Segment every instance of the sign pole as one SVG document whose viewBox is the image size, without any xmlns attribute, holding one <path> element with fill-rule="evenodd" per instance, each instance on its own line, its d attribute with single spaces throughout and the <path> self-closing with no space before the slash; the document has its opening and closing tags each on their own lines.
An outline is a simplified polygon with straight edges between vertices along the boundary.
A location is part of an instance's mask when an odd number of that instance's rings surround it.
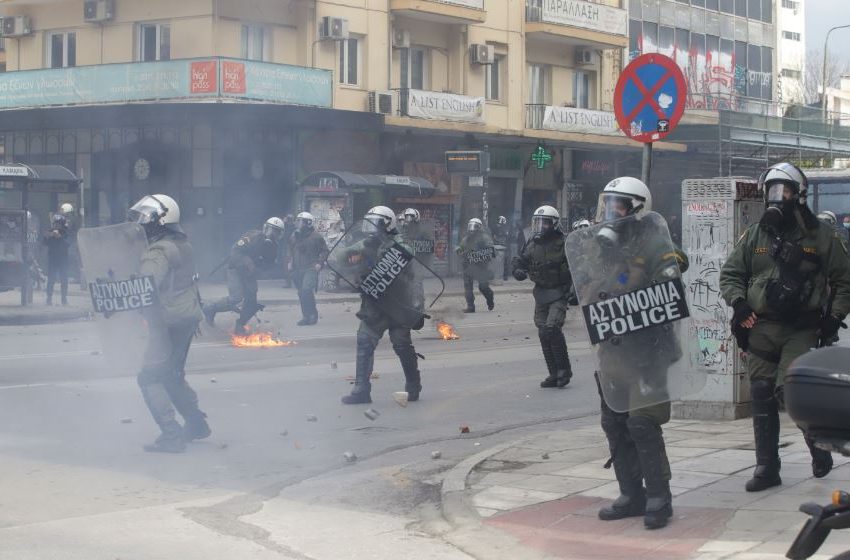
<svg viewBox="0 0 850 560">
<path fill-rule="evenodd" d="M 643 143 L 641 179 L 643 183 L 649 187 L 650 185 L 653 143 L 651 142 Z"/>
</svg>

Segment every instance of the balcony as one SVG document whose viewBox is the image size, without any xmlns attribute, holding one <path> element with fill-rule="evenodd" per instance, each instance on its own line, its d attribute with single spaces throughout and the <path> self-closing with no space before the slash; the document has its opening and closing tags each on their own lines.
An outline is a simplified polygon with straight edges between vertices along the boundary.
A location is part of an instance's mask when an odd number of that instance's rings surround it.
<svg viewBox="0 0 850 560">
<path fill-rule="evenodd" d="M 485 0 L 391 0 L 390 9 L 396 14 L 424 20 L 455 24 L 469 24 L 484 23 L 486 19 L 486 13 L 484 4 Z"/>
<path fill-rule="evenodd" d="M 526 34 L 531 38 L 556 42 L 580 47 L 599 49 L 624 48 L 628 46 L 627 30 L 628 26 L 628 14 L 626 10 L 581 0 L 526 0 Z"/>
<path fill-rule="evenodd" d="M 209 58 L 73 67 L 67 68 L 9 72 L 0 74 L 0 109 L 34 107 L 170 101 L 210 101 L 227 100 L 321 107 L 331 107 L 333 82 L 331 71 L 237 59 Z"/>
<path fill-rule="evenodd" d="M 558 132 L 622 136 L 618 126 L 613 112 L 602 111 L 562 106 L 554 106 L 542 104 L 526 104 L 526 128 L 537 130 L 546 130 Z"/>
</svg>

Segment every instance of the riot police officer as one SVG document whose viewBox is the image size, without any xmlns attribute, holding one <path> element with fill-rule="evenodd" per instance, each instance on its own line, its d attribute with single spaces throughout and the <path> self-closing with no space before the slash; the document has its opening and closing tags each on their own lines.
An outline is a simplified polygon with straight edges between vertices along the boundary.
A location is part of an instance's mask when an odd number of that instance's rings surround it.
<svg viewBox="0 0 850 560">
<path fill-rule="evenodd" d="M 640 402 L 626 412 L 615 412 L 604 399 L 601 380 L 622 379 L 623 389 L 635 391 L 635 384 L 641 384 L 638 393 L 648 387 L 662 394 L 666 393 L 667 369 L 682 356 L 681 348 L 674 334 L 662 325 L 637 331 L 621 338 L 600 344 L 598 352 L 600 367 L 597 378 L 601 399 L 601 425 L 608 441 L 620 495 L 611 505 L 601 509 L 597 514 L 601 520 L 613 520 L 643 515 L 646 529 L 657 529 L 665 526 L 672 515 L 672 497 L 669 483 L 671 474 L 661 426 L 670 420 L 671 403 L 659 397 L 653 405 Z M 621 177 L 607 184 L 600 196 L 596 223 L 603 224 L 594 235 L 603 249 L 601 255 L 616 255 L 619 271 L 608 272 L 602 281 L 612 283 L 611 287 L 595 286 L 595 293 L 622 289 L 624 281 L 628 285 L 647 286 L 676 275 L 687 267 L 687 260 L 681 252 L 673 250 L 669 235 L 662 236 L 640 217 L 651 210 L 652 197 L 643 181 L 630 177 Z M 628 216 L 639 218 L 624 225 L 615 221 Z"/>
<path fill-rule="evenodd" d="M 746 491 L 757 492 L 781 484 L 778 445 L 780 428 L 778 413 L 784 376 L 791 361 L 810 349 L 827 343 L 833 339 L 850 308 L 850 267 L 845 249 L 834 229 L 820 224 L 807 205 L 808 182 L 804 173 L 791 163 L 779 163 L 767 169 L 760 178 L 759 187 L 763 193 L 766 209 L 761 221 L 746 230 L 721 269 L 720 288 L 723 298 L 734 310 L 731 326 L 741 349 L 748 352 L 747 367 L 750 379 L 757 465 L 752 478 L 746 484 Z M 807 437 L 812 459 L 812 472 L 815 477 L 824 477 L 830 472 L 833 463 L 830 453 L 816 448 Z"/>
<path fill-rule="evenodd" d="M 153 276 L 157 294 L 157 303 L 145 316 L 150 331 L 143 366 L 138 376 L 138 382 L 145 401 L 162 434 L 153 443 L 143 447 L 147 452 L 184 452 L 187 442 L 208 437 L 211 433 L 204 413 L 199 409 L 197 395 L 185 380 L 185 365 L 190 345 L 202 316 L 192 249 L 180 225 L 180 211 L 176 202 L 169 196 L 158 194 L 143 197 L 129 211 L 128 220 L 141 224 L 150 243 L 141 261 L 140 276 Z M 175 418 L 175 407 L 184 420 L 185 424 L 182 428 Z"/>
<path fill-rule="evenodd" d="M 69 268 L 70 238 L 67 221 L 61 212 L 52 216 L 51 229 L 43 236 L 43 243 L 48 249 L 46 297 L 46 305 L 52 305 L 52 301 L 54 285 L 57 279 L 60 283 L 61 305 L 67 305 Z"/>
<path fill-rule="evenodd" d="M 513 277 L 521 282 L 529 277 L 535 284 L 533 293 L 535 301 L 534 320 L 549 375 L 539 385 L 544 388 L 564 387 L 570 382 L 572 371 L 565 339 L 562 331 L 568 307 L 567 299 L 571 286 L 571 278 L 564 248 L 564 236 L 560 228 L 560 216 L 556 209 L 550 206 L 541 206 L 535 212 L 532 218 L 532 228 L 533 238 L 525 247 L 521 255 L 513 259 Z"/>
<path fill-rule="evenodd" d="M 371 377 L 374 361 L 374 352 L 384 333 L 388 331 L 390 340 L 401 364 L 405 378 L 405 388 L 410 402 L 418 401 L 422 387 L 417 355 L 412 342 L 410 325 L 373 298 L 361 292 L 361 307 L 357 313 L 360 323 L 357 334 L 356 369 L 354 386 L 350 394 L 342 397 L 341 401 L 345 404 L 371 403 Z M 380 261 L 397 243 L 412 255 L 412 249 L 404 244 L 397 230 L 396 215 L 389 207 L 377 206 L 369 210 L 364 218 L 363 225 L 366 238 L 343 251 L 341 257 L 345 262 L 337 264 L 343 267 L 357 266 L 360 279 L 371 271 L 371 266 Z M 397 292 L 405 294 L 406 302 L 395 302 L 406 304 L 415 315 L 425 318 L 414 309 L 412 289 L 412 269 L 407 265 L 393 282 L 403 288 Z"/>
<path fill-rule="evenodd" d="M 495 255 L 495 248 L 494 243 L 489 233 L 485 231 L 481 219 L 473 218 L 468 221 L 467 234 L 462 240 L 456 251 L 462 258 L 464 289 L 467 306 L 464 313 L 475 313 L 475 306 L 473 288 L 474 281 L 478 281 L 479 290 L 485 298 L 489 310 L 494 310 L 494 293 L 489 284 L 493 277 L 489 264 Z"/>
<path fill-rule="evenodd" d="M 251 230 L 242 235 L 233 246 L 226 261 L 227 267 L 228 296 L 204 307 L 203 312 L 207 322 L 213 324 L 216 313 L 224 311 L 239 311 L 239 316 L 236 322 L 234 332 L 239 335 L 247 334 L 245 327 L 252 317 L 262 308 L 257 301 L 258 286 L 257 281 L 258 269 L 270 268 L 276 260 L 278 251 L 277 244 L 283 236 L 284 228 L 283 219 L 272 217 L 265 222 L 262 230 Z M 241 303 L 241 308 L 236 307 Z"/>
<path fill-rule="evenodd" d="M 405 226 L 401 234 L 406 244 L 412 248 L 418 262 L 414 265 L 413 292 L 417 309 L 424 309 L 425 303 L 423 279 L 425 273 L 418 267 L 424 265 L 430 268 L 433 264 L 435 247 L 435 233 L 433 225 L 427 225 L 421 221 L 421 216 L 419 211 L 413 208 L 407 208 L 402 214 Z"/>
<path fill-rule="evenodd" d="M 297 228 L 291 238 L 291 259 L 290 268 L 293 281 L 297 289 L 302 312 L 302 319 L 297 322 L 298 326 L 313 325 L 318 322 L 318 313 L 315 296 L 318 286 L 319 272 L 328 253 L 327 245 L 324 239 L 313 227 L 314 218 L 309 212 L 301 212 L 296 216 Z"/>
</svg>

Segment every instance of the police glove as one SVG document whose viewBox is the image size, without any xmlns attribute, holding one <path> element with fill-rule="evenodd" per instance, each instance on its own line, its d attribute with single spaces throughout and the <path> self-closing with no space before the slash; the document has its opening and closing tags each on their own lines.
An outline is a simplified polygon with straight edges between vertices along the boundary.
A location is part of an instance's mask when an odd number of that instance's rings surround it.
<svg viewBox="0 0 850 560">
<path fill-rule="evenodd" d="M 846 327 L 842 320 L 834 315 L 830 314 L 821 320 L 819 331 L 821 341 L 824 342 L 831 341 L 836 335 L 841 327 Z"/>
<path fill-rule="evenodd" d="M 733 304 L 734 313 L 732 319 L 731 326 L 734 331 L 737 328 L 754 313 L 754 311 L 745 299 L 740 299 Z"/>
<path fill-rule="evenodd" d="M 517 268 L 513 270 L 513 276 L 516 280 L 520 281 L 524 281 L 528 278 L 528 274 L 525 270 Z"/>
</svg>

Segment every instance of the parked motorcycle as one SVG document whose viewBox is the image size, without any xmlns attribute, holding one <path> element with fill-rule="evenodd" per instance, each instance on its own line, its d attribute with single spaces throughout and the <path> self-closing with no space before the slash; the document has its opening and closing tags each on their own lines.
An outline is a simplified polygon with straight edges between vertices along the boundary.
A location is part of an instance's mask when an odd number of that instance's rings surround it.
<svg viewBox="0 0 850 560">
<path fill-rule="evenodd" d="M 817 447 L 850 457 L 850 380 L 850 348 L 833 346 L 814 350 L 800 357 L 791 364 L 785 381 L 784 392 L 785 407 L 790 417 L 814 440 Z M 833 529 L 850 529 L 850 493 L 837 490 L 832 493 L 831 503 L 822 506 L 815 503 L 803 503 L 799 510 L 810 517 L 786 553 L 786 557 L 792 560 L 805 560 L 816 553 Z M 850 550 L 836 556 L 831 560 L 850 560 Z"/>
</svg>

